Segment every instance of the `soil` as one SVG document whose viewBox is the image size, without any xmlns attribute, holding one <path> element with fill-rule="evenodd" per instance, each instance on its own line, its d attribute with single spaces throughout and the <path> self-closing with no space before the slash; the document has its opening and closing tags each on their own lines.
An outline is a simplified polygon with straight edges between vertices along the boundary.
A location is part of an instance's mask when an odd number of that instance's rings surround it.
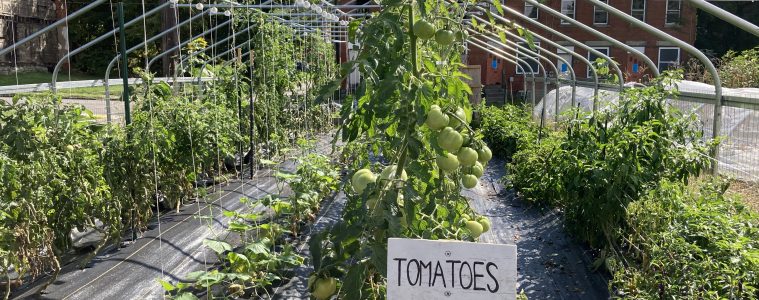
<svg viewBox="0 0 759 300">
<path fill-rule="evenodd" d="M 739 196 L 741 201 L 749 207 L 755 212 L 759 213 L 759 183 L 748 182 L 739 180 L 734 180 L 730 182 L 730 186 L 728 189 L 727 194 L 731 194 Z"/>
</svg>

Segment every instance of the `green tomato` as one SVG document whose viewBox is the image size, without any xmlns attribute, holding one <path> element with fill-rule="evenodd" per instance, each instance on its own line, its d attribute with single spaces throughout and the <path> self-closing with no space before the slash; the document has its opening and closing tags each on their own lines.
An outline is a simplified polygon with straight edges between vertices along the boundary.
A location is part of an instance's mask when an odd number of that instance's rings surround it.
<svg viewBox="0 0 759 300">
<path fill-rule="evenodd" d="M 478 161 L 479 161 L 484 164 L 491 160 L 492 158 L 492 152 L 487 145 L 483 145 L 483 147 L 477 151 L 478 155 Z"/>
<path fill-rule="evenodd" d="M 462 147 L 458 152 L 457 157 L 462 166 L 467 167 L 474 166 L 477 161 L 478 157 L 478 156 L 477 152 L 473 149 L 468 147 Z"/>
<path fill-rule="evenodd" d="M 66 152 L 69 152 L 70 153 L 74 151 L 75 149 L 73 145 L 66 145 L 65 148 Z"/>
<path fill-rule="evenodd" d="M 336 284 L 337 282 L 335 278 L 321 278 L 317 279 L 314 283 L 314 287 L 312 293 L 313 296 L 318 300 L 325 300 L 330 298 L 336 291 Z"/>
<path fill-rule="evenodd" d="M 478 181 L 477 177 L 473 175 L 469 174 L 467 174 L 462 177 L 462 183 L 465 188 L 469 189 L 473 188 L 477 185 Z"/>
<path fill-rule="evenodd" d="M 478 218 L 478 221 L 482 227 L 483 232 L 486 232 L 490 230 L 491 226 L 490 220 L 486 217 L 482 216 L 483 217 Z"/>
<path fill-rule="evenodd" d="M 461 134 L 463 138 L 463 145 L 469 145 L 471 141 L 471 137 L 467 130 L 466 131 L 461 133 Z"/>
<path fill-rule="evenodd" d="M 376 181 L 376 176 L 368 169 L 362 169 L 353 174 L 351 182 L 354 190 L 359 194 L 363 193 L 364 189 L 366 188 L 368 184 Z"/>
<path fill-rule="evenodd" d="M 455 171 L 459 166 L 459 161 L 456 155 L 454 155 L 450 153 L 446 153 L 446 154 L 438 156 L 436 159 L 436 163 L 441 170 L 452 172 L 450 171 Z"/>
<path fill-rule="evenodd" d="M 476 239 L 481 235 L 483 231 L 483 227 L 479 222 L 475 221 L 467 221 L 465 227 L 469 230 L 471 235 Z"/>
<path fill-rule="evenodd" d="M 474 166 L 472 166 L 471 170 L 471 174 L 479 178 L 484 174 L 484 168 L 482 164 L 478 161 L 476 161 Z"/>
<path fill-rule="evenodd" d="M 458 120 L 460 119 L 468 123 L 469 121 L 467 116 L 466 113 L 463 108 L 459 107 L 458 106 L 454 114 L 457 117 L 451 117 L 450 119 L 449 126 L 453 127 L 457 127 L 462 123 Z"/>
<path fill-rule="evenodd" d="M 391 165 L 384 168 L 380 175 L 380 181 L 382 181 L 391 180 L 395 175 L 397 167 L 396 165 Z M 402 180 L 404 181 L 408 179 L 408 178 L 407 174 L 405 170 L 402 170 L 401 179 Z"/>
<path fill-rule="evenodd" d="M 433 105 L 428 113 L 427 118 L 425 122 L 427 126 L 434 130 L 438 130 L 442 129 L 447 126 L 449 121 L 449 117 L 443 113 L 440 107 L 436 105 Z"/>
<path fill-rule="evenodd" d="M 442 132 L 438 136 L 437 141 L 439 146 L 443 149 L 451 153 L 456 153 L 463 144 L 463 137 L 456 131 L 451 127 L 445 127 Z"/>
<path fill-rule="evenodd" d="M 439 29 L 435 34 L 435 39 L 437 43 L 444 46 L 448 46 L 454 42 L 455 37 L 452 31 L 444 29 Z"/>
<path fill-rule="evenodd" d="M 431 23 L 424 20 L 418 20 L 413 26 L 413 32 L 416 37 L 423 39 L 428 39 L 432 38 L 435 34 L 435 29 L 433 25 Z"/>
</svg>

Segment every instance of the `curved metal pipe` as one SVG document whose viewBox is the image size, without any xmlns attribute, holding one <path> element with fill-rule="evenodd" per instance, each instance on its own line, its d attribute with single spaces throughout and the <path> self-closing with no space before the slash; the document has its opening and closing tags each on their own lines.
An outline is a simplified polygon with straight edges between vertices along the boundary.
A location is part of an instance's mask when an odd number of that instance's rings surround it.
<svg viewBox="0 0 759 300">
<path fill-rule="evenodd" d="M 513 63 L 519 68 L 522 69 L 525 78 L 524 82 L 525 84 L 525 93 L 527 92 L 526 85 L 527 80 L 526 79 L 528 73 L 532 78 L 532 92 L 531 96 L 533 105 L 534 107 L 535 99 L 535 77 L 534 75 L 535 71 L 533 70 L 531 65 L 524 60 L 515 56 L 511 55 L 507 53 L 501 54 L 495 52 L 475 42 L 470 42 L 470 44 L 476 47 L 493 55 Z M 522 64 L 523 63 L 529 68 L 529 72 L 526 71 Z M 508 58 L 504 55 L 508 55 L 512 58 Z"/>
<path fill-rule="evenodd" d="M 98 43 L 110 37 L 115 33 L 120 32 L 118 28 L 112 30 L 107 33 L 100 36 L 76 49 L 69 52 L 61 58 L 58 62 L 55 67 L 52 75 L 51 88 L 52 92 L 56 93 L 56 87 L 57 75 L 63 62 L 68 59 L 72 56 L 77 54 Z M 171 4 L 170 2 L 166 2 L 153 9 L 135 18 L 124 24 L 125 28 L 134 24 L 156 13 Z"/>
<path fill-rule="evenodd" d="M 519 12 L 506 6 L 502 6 L 505 12 L 507 11 L 526 22 L 537 27 L 550 32 L 573 44 L 590 52 L 597 56 L 609 61 L 612 66 L 616 71 L 619 77 L 621 76 L 621 71 L 617 65 L 610 62 L 614 62 L 609 56 L 598 51 L 584 44 L 541 23 L 537 21 L 533 20 Z M 592 111 L 597 111 L 597 105 L 599 85 L 598 78 L 595 76 L 593 107 Z M 496 19 L 505 22 L 510 22 L 509 20 L 497 15 L 492 15 Z M 620 77 L 619 88 L 620 86 L 620 91 L 625 87 Z"/>
<path fill-rule="evenodd" d="M 656 28 L 628 15 L 621 11 L 598 0 L 587 0 L 595 5 L 599 6 L 610 13 L 660 38 L 671 42 L 679 47 L 684 49 L 689 53 L 697 58 L 706 66 L 713 78 L 715 89 L 715 98 L 712 137 L 717 138 L 720 132 L 722 103 L 722 94 L 721 81 L 718 72 L 710 60 L 703 53 L 693 46 L 670 35 Z M 718 173 L 718 162 L 719 146 L 715 146 L 713 153 L 714 163 L 713 173 Z"/>
<path fill-rule="evenodd" d="M 555 81 L 557 87 L 556 98 L 556 102 L 558 106 L 559 96 L 558 90 L 560 87 L 560 81 L 558 77 L 559 73 L 558 69 L 554 63 L 549 59 L 543 55 L 537 53 L 531 50 L 526 47 L 516 44 L 516 48 L 510 46 L 490 37 L 483 36 L 490 41 L 510 50 L 514 50 L 518 53 L 523 51 L 530 55 L 534 55 L 540 59 L 546 61 L 552 68 L 555 72 L 556 76 Z M 547 74 L 544 74 L 543 91 L 543 103 L 541 111 L 541 126 L 545 124 L 546 105 L 547 101 L 546 97 L 547 95 L 548 85 Z M 544 68 L 544 73 L 548 73 L 545 70 Z"/>
<path fill-rule="evenodd" d="M 148 62 L 147 66 L 148 70 L 154 62 L 166 55 L 175 51 L 188 44 L 196 39 L 201 37 L 228 24 L 233 21 L 230 19 L 215 26 L 183 42 L 178 45 L 171 48 L 157 55 Z"/>
<path fill-rule="evenodd" d="M 211 10 L 206 10 L 194 15 L 190 18 L 181 22 L 141 43 L 127 50 L 126 53 L 127 55 L 132 52 L 135 51 L 146 44 L 154 41 L 160 38 L 182 26 L 204 15 Z M 105 95 L 107 118 L 107 122 L 110 123 L 111 121 L 110 90 L 110 86 L 109 81 L 111 71 L 113 66 L 116 62 L 121 56 L 120 52 L 110 61 L 107 67 L 105 72 L 104 83 Z"/>
<path fill-rule="evenodd" d="M 621 42 L 588 26 L 569 17 L 543 4 L 534 0 L 524 0 L 527 2 L 575 26 L 577 26 L 594 35 L 602 38 L 613 44 L 615 46 L 624 49 L 629 53 L 638 57 L 650 67 L 655 76 L 659 76 L 658 66 L 654 64 L 648 56 Z M 620 73 L 620 81 L 624 80 Z M 609 61 L 610 65 L 614 61 Z"/>
<path fill-rule="evenodd" d="M 0 49 L 0 56 L 4 55 L 16 49 L 17 47 L 37 38 L 39 36 L 52 30 L 61 25 L 65 24 L 69 21 L 80 16 L 85 13 L 105 2 L 107 0 L 96 0 L 91 3 L 77 11 L 65 17 L 60 19 L 55 22 L 36 32 L 18 41 L 13 44 L 2 49 Z"/>
<path fill-rule="evenodd" d="M 759 26 L 745 20 L 725 10 L 706 1 L 702 0 L 688 0 L 689 3 L 698 8 L 747 32 L 748 32 L 757 37 L 759 37 Z"/>
<path fill-rule="evenodd" d="M 536 37 L 542 41 L 547 43 L 569 54 L 585 63 L 592 72 L 594 81 L 594 95 L 597 99 L 599 85 L 599 81 L 598 77 L 597 70 L 593 64 L 587 59 L 583 56 L 576 53 L 563 46 L 544 37 L 539 34 L 532 32 L 532 35 Z M 572 84 L 572 93 L 571 106 L 574 107 L 576 102 L 576 84 Z M 526 43 L 528 41 L 523 38 L 509 31 L 503 31 L 508 35 L 521 41 Z M 494 19 L 495 18 L 503 22 L 507 22 L 511 24 L 514 24 L 512 20 L 509 20 L 500 16 L 494 15 Z M 478 9 L 485 12 L 486 10 L 480 7 L 474 6 Z M 492 26 L 489 22 L 485 22 L 495 29 L 496 27 Z M 567 65 L 571 67 L 571 63 Z M 574 82 L 576 83 L 576 76 Z"/>
<path fill-rule="evenodd" d="M 548 82 L 547 72 L 543 64 L 537 59 L 533 57 L 527 56 L 524 58 L 534 61 L 542 71 L 544 90 L 544 95 L 547 88 L 547 80 Z M 504 55 L 511 57 L 515 59 L 521 59 L 517 56 L 509 53 L 501 49 L 494 48 L 490 50 L 496 51 Z M 532 97 L 532 106 L 535 107 L 535 85 L 534 76 L 533 74 Z M 470 36 L 469 39 L 471 41 L 478 42 L 478 43 L 492 47 L 492 46 L 485 42 Z M 506 47 L 511 50 L 515 50 L 510 47 Z M 530 65 L 531 70 L 533 71 Z"/>
<path fill-rule="evenodd" d="M 568 61 L 562 57 L 542 47 L 538 46 L 538 48 L 543 49 L 543 53 L 564 62 L 567 66 L 571 75 L 571 96 L 572 106 L 574 105 L 576 84 L 576 75 L 574 69 Z M 555 104 L 555 122 L 558 122 L 559 106 L 559 102 L 560 80 L 559 76 L 560 72 L 553 65 L 556 71 L 556 81 Z M 520 44 L 510 40 L 505 40 L 508 44 L 512 45 L 535 55 L 541 55 L 533 51 L 527 47 L 520 45 Z M 504 30 L 503 32 L 511 37 L 526 43 L 528 42 L 519 36 L 508 31 Z M 492 37 L 496 35 L 490 32 L 490 36 L 486 35 L 484 36 L 492 42 L 503 45 L 501 41 Z M 472 17 L 481 21 L 488 24 L 490 23 L 476 16 L 472 16 Z M 491 25 L 492 29 L 498 30 L 498 28 Z"/>
</svg>

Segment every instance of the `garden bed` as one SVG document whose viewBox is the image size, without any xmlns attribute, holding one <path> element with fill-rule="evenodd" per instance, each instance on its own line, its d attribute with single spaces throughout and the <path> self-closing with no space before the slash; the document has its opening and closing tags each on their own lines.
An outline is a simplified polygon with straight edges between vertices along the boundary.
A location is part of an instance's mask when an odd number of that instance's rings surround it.
<svg viewBox="0 0 759 300">
<path fill-rule="evenodd" d="M 218 267 L 216 254 L 203 243 L 209 239 L 223 240 L 233 245 L 239 244 L 239 237 L 227 230 L 232 217 L 224 212 L 231 211 L 262 214 L 260 221 L 266 222 L 274 217 L 271 208 L 259 205 L 252 208 L 241 202 L 241 198 L 260 199 L 270 195 L 286 195 L 288 191 L 276 177 L 276 171 L 272 168 L 258 170 L 253 178 L 235 179 L 213 186 L 210 194 L 201 200 L 184 204 L 179 211 L 162 212 L 160 216 L 148 225 L 148 230 L 131 242 L 125 233 L 125 243 L 106 247 L 83 269 L 78 268 L 81 260 L 71 260 L 62 270 L 55 281 L 42 293 L 43 297 L 54 299 L 142 299 L 162 297 L 166 292 L 158 280 L 162 278 L 169 283 L 185 282 L 187 274 L 196 271 L 212 270 Z M 50 278 L 43 276 L 12 293 L 12 299 L 33 298 Z M 295 161 L 287 160 L 275 168 L 282 171 L 295 170 Z M 318 152 L 327 153 L 329 149 L 328 138 L 324 138 L 317 144 Z M 246 168 L 241 174 L 250 173 Z M 332 203 L 330 198 L 325 203 Z"/>
</svg>

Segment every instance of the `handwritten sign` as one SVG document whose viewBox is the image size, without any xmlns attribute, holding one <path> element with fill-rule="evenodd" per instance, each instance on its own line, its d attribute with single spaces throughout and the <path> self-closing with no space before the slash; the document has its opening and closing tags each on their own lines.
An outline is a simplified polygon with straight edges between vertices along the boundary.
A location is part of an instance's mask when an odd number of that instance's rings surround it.
<svg viewBox="0 0 759 300">
<path fill-rule="evenodd" d="M 387 273 L 387 300 L 420 299 L 470 300 L 485 299 L 516 299 L 517 259 L 516 246 L 452 241 L 435 241 L 429 240 L 390 238 L 388 244 Z"/>
</svg>

